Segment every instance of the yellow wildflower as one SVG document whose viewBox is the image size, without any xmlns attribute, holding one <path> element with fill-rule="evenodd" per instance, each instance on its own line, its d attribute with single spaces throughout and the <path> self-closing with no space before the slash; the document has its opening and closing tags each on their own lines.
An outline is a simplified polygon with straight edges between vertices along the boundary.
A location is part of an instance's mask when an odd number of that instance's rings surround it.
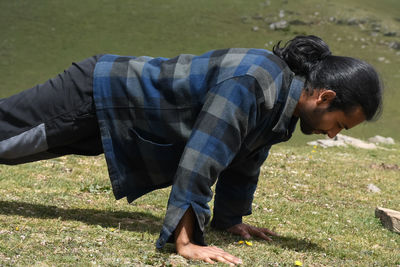
<svg viewBox="0 0 400 267">
<path fill-rule="evenodd" d="M 318 146 L 314 145 L 313 148 L 316 149 L 317 147 Z"/>
<path fill-rule="evenodd" d="M 295 262 L 295 266 L 303 266 L 302 262 L 297 260 Z"/>
<path fill-rule="evenodd" d="M 317 150 L 312 150 L 312 153 L 315 153 L 316 151 Z"/>
<path fill-rule="evenodd" d="M 110 231 L 113 232 L 117 229 L 114 228 L 110 228 Z"/>
<path fill-rule="evenodd" d="M 19 231 L 19 227 L 18 226 L 14 228 L 16 229 L 14 230 Z"/>
<path fill-rule="evenodd" d="M 238 241 L 238 244 L 243 244 L 244 242 L 245 241 L 242 240 Z"/>
<path fill-rule="evenodd" d="M 249 246 L 252 246 L 253 245 L 252 242 L 248 241 L 245 241 L 245 244 Z"/>
</svg>

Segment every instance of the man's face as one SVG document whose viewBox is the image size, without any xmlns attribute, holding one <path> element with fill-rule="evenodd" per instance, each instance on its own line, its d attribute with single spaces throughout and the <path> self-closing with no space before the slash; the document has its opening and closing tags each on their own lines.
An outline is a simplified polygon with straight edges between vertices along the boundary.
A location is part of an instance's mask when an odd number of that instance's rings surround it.
<svg viewBox="0 0 400 267">
<path fill-rule="evenodd" d="M 349 129 L 359 124 L 365 120 L 365 117 L 362 111 L 361 107 L 356 107 L 349 113 L 345 113 L 341 110 L 329 111 L 330 104 L 336 96 L 336 92 L 329 90 L 322 89 L 320 90 L 314 90 L 311 95 L 310 95 L 303 91 L 303 94 L 296 109 L 296 114 L 300 119 L 300 123 L 301 131 L 305 134 L 325 134 L 332 138 L 336 136 L 342 129 Z"/>
<path fill-rule="evenodd" d="M 359 124 L 365 120 L 365 117 L 360 107 L 358 107 L 348 114 L 345 114 L 342 110 L 328 111 L 328 107 L 317 107 L 313 109 L 304 109 L 299 113 L 301 131 L 305 134 L 325 134 L 332 138 L 336 136 L 342 129 L 349 129 Z"/>
</svg>

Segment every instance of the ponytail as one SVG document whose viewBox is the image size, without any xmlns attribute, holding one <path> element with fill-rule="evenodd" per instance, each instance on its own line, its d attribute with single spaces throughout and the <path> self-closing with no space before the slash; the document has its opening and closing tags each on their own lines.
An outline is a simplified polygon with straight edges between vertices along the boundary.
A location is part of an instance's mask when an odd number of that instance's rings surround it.
<svg viewBox="0 0 400 267">
<path fill-rule="evenodd" d="M 319 63 L 321 61 L 328 56 L 332 54 L 328 46 L 323 40 L 315 36 L 311 35 L 309 36 L 298 36 L 292 40 L 288 42 L 282 47 L 280 47 L 281 41 L 276 44 L 273 48 L 273 53 L 285 61 L 291 70 L 298 75 L 307 77 L 307 74 L 311 72 Z"/>
<path fill-rule="evenodd" d="M 340 109 L 346 113 L 352 111 L 357 107 L 361 107 L 365 116 L 368 121 L 373 119 L 380 115 L 382 108 L 382 103 L 383 87 L 378 74 L 374 68 L 369 64 L 361 60 L 349 57 L 333 56 L 328 46 L 323 40 L 318 37 L 310 35 L 311 36 L 298 36 L 288 42 L 281 48 L 279 41 L 273 48 L 273 53 L 284 61 L 293 72 L 297 75 L 302 76 L 306 79 L 305 90 L 310 91 L 321 89 L 328 89 L 336 92 L 336 96 L 329 108 L 331 111 Z"/>
</svg>

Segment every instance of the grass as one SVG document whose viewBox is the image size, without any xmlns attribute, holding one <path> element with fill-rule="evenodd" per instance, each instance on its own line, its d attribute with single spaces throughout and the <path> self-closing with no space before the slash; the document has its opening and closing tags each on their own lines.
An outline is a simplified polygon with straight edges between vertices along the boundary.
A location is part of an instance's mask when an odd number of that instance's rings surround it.
<svg viewBox="0 0 400 267">
<path fill-rule="evenodd" d="M 400 235 L 384 229 L 374 215 L 375 207 L 380 206 L 395 209 L 400 208 L 400 170 L 385 170 L 373 167 L 375 163 L 395 164 L 399 165 L 400 145 L 391 146 L 386 150 L 363 150 L 351 148 L 315 149 L 309 146 L 292 146 L 284 144 L 274 147 L 268 161 L 263 167 L 253 206 L 253 214 L 245 218 L 245 222 L 273 229 L 282 236 L 270 243 L 253 239 L 253 246 L 238 245 L 239 237 L 207 228 L 206 242 L 220 247 L 242 258 L 245 266 L 292 266 L 297 259 L 306 266 L 395 266 L 400 264 L 400 256 L 397 252 L 400 245 Z M 89 157 L 69 156 L 51 160 L 11 167 L 0 166 L 0 266 L 52 266 L 56 265 L 101 266 L 170 266 L 203 265 L 199 262 L 188 261 L 174 253 L 174 247 L 170 245 L 158 252 L 153 245 L 159 234 L 168 197 L 169 189 L 155 191 L 129 205 L 124 201 L 115 201 L 110 188 L 103 157 Z M 367 187 L 371 182 L 383 191 L 376 193 L 368 192 Z"/>
</svg>

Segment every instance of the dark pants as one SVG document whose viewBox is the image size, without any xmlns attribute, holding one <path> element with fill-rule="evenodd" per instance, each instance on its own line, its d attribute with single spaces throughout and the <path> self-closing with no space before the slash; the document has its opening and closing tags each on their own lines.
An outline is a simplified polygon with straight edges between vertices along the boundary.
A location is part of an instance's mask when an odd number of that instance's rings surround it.
<svg viewBox="0 0 400 267">
<path fill-rule="evenodd" d="M 78 63 L 73 63 L 72 66 L 56 77 L 44 83 L 5 99 L 0 99 L 0 164 L 18 164 L 56 157 L 69 154 L 90 155 L 97 155 L 103 153 L 99 128 L 95 111 L 93 96 L 93 73 L 95 65 L 100 56 L 94 56 Z"/>
</svg>

